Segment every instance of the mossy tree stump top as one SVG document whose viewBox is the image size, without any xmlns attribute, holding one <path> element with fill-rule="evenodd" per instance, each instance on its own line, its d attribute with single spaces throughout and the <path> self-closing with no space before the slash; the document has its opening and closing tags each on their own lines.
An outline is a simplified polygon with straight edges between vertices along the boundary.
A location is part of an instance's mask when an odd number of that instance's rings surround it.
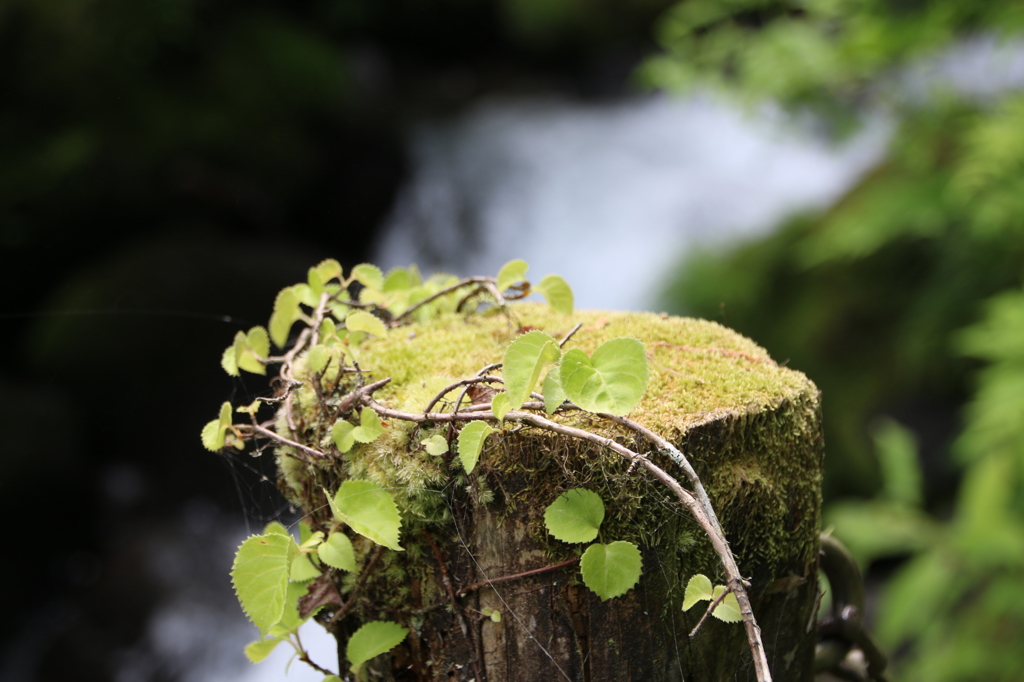
<svg viewBox="0 0 1024 682">
<path fill-rule="evenodd" d="M 285 495 L 308 511 L 318 509 L 317 488 L 348 478 L 370 479 L 393 492 L 403 513 L 402 553 L 389 553 L 365 591 L 370 617 L 420 612 L 431 603 L 444 601 L 444 587 L 427 537 L 438 536 L 451 578 L 462 586 L 535 569 L 578 556 L 580 547 L 558 542 L 545 533 L 541 514 L 561 491 L 584 486 L 601 495 L 608 509 L 601 540 L 634 540 L 644 552 L 644 574 L 634 591 L 604 603 L 583 587 L 572 570 L 540 575 L 467 595 L 477 612 L 485 608 L 508 612 L 501 622 L 473 620 L 478 635 L 458 644 L 458 623 L 436 611 L 412 619 L 417 639 L 404 654 L 422 678 L 425 659 L 433 662 L 428 676 L 470 678 L 468 658 L 485 661 L 487 680 L 544 679 L 753 679 L 741 626 L 709 622 L 694 640 L 686 637 L 702 610 L 680 611 L 686 578 L 700 571 L 720 582 L 721 568 L 707 540 L 685 512 L 641 469 L 629 470 L 629 461 L 603 448 L 527 428 L 512 428 L 488 439 L 477 470 L 467 476 L 455 457 L 428 455 L 421 442 L 433 434 L 452 436 L 449 424 L 390 423 L 381 439 L 355 447 L 345 458 L 313 464 L 289 457 L 288 447 L 277 448 Z M 582 326 L 566 345 L 590 353 L 609 338 L 639 338 L 647 351 L 650 377 L 646 394 L 630 418 L 666 438 L 686 454 L 705 483 L 743 574 L 752 580 L 750 594 L 761 626 L 776 679 L 807 680 L 814 647 L 805 629 L 815 600 L 822 454 L 818 390 L 803 374 L 778 365 L 757 344 L 714 322 L 652 314 L 579 311 L 566 317 L 539 305 L 520 304 L 500 312 L 465 317 L 453 315 L 390 330 L 387 336 L 348 349 L 369 380 L 392 378 L 374 397 L 389 408 L 421 413 L 442 389 L 502 359 L 505 348 L 524 329 L 537 328 L 559 339 L 581 322 Z M 569 410 L 551 417 L 633 444 L 636 435 L 584 413 Z M 315 411 L 316 396 L 303 387 L 296 394 L 299 414 Z M 684 477 L 666 455 L 639 448 L 681 481 Z M 289 425 L 279 418 L 277 432 L 290 435 Z M 301 357 L 295 364 L 296 378 L 304 381 Z"/>
</svg>

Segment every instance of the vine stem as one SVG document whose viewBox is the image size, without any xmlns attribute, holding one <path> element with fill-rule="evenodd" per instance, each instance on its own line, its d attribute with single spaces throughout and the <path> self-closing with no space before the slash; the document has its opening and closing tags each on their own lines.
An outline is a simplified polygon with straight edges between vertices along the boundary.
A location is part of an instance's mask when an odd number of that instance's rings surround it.
<svg viewBox="0 0 1024 682">
<path fill-rule="evenodd" d="M 480 276 L 465 278 L 439 291 L 405 310 L 389 322 L 389 326 L 394 327 L 399 326 L 403 320 L 412 315 L 415 311 L 437 299 L 461 288 L 472 285 L 482 285 L 488 288 L 489 292 L 493 294 L 500 305 L 504 305 L 504 299 L 496 289 L 495 285 L 496 279 L 492 277 Z"/>
<path fill-rule="evenodd" d="M 694 637 L 700 629 L 707 618 L 724 599 L 731 592 L 728 590 L 724 590 L 719 596 L 712 600 L 699 621 L 689 634 L 690 639 Z"/>
<path fill-rule="evenodd" d="M 285 445 L 292 447 L 300 451 L 321 459 L 326 458 L 326 454 L 320 451 L 284 437 L 269 429 L 254 423 L 245 428 Z"/>
<path fill-rule="evenodd" d="M 771 682 L 771 676 L 761 636 L 746 590 L 747 583 L 742 577 L 727 541 L 716 520 L 712 521 L 705 509 L 705 505 L 692 494 L 683 488 L 677 480 L 646 457 L 609 438 L 581 429 L 554 422 L 539 415 L 520 411 L 511 411 L 505 414 L 504 420 L 528 424 L 538 428 L 606 447 L 634 463 L 644 466 L 651 474 L 669 488 L 707 534 L 723 566 L 729 590 L 735 594 L 738 602 L 754 664 L 758 682 Z M 498 421 L 493 413 L 411 413 L 387 408 L 368 395 L 362 398 L 364 404 L 382 416 L 416 423 L 469 421 L 476 420 Z"/>
<path fill-rule="evenodd" d="M 472 584 L 460 589 L 456 594 L 459 596 L 463 596 L 468 593 L 488 586 L 495 583 L 504 582 L 549 572 L 572 565 L 579 563 L 580 559 L 579 557 L 560 563 L 511 575 L 503 576 Z"/>
</svg>

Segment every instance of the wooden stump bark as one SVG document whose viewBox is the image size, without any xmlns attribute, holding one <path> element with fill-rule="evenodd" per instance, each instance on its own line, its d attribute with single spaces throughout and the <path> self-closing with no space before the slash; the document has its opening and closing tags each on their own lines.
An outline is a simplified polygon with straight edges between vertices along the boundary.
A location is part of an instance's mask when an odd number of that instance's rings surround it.
<svg viewBox="0 0 1024 682">
<path fill-rule="evenodd" d="M 355 450 L 342 470 L 309 472 L 292 468 L 281 481 L 285 491 L 351 476 L 375 479 L 396 493 L 403 508 L 402 553 L 386 552 L 363 588 L 360 606 L 338 625 L 339 642 L 368 618 L 396 619 L 412 629 L 407 642 L 369 665 L 369 679 L 604 682 L 613 680 L 711 682 L 756 679 L 742 626 L 709 618 L 694 637 L 689 634 L 704 612 L 701 604 L 684 613 L 681 608 L 686 582 L 697 572 L 723 584 L 723 572 L 709 542 L 671 494 L 640 467 L 629 472 L 629 462 L 610 451 L 530 428 L 513 428 L 489 438 L 475 471 L 467 476 L 455 457 L 427 455 L 419 444 L 428 434 L 448 434 L 449 425 L 393 426 L 392 435 Z M 510 319 L 502 315 L 444 319 L 391 331 L 389 338 L 355 351 L 360 365 L 374 379 L 392 376 L 391 384 L 377 394 L 379 401 L 397 409 L 420 412 L 442 387 L 500 359 L 504 348 L 524 326 L 539 328 L 558 338 L 580 321 L 584 324 L 567 346 L 590 352 L 607 339 L 625 336 L 641 339 L 648 352 L 651 378 L 645 398 L 631 418 L 669 439 L 690 459 L 708 490 L 749 590 L 775 681 L 813 680 L 822 444 L 818 390 L 800 373 L 777 365 L 754 343 L 715 323 L 649 314 L 578 312 L 566 318 L 539 306 L 518 306 Z M 623 596 L 604 601 L 582 584 L 577 564 L 550 568 L 578 557 L 584 546 L 559 542 L 546 533 L 542 512 L 561 492 L 581 486 L 600 494 L 607 510 L 600 541 L 629 540 L 640 546 L 644 565 L 639 584 Z M 680 469 L 629 432 L 579 412 L 555 416 L 558 421 L 596 430 L 644 452 L 688 487 Z M 338 582 L 343 593 L 352 588 L 351 580 Z"/>
</svg>

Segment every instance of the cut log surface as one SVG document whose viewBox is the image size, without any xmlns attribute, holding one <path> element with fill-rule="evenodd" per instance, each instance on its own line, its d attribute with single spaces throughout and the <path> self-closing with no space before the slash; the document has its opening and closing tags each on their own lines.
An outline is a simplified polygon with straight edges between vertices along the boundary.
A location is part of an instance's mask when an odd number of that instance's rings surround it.
<svg viewBox="0 0 1024 682">
<path fill-rule="evenodd" d="M 643 469 L 606 449 L 532 428 L 509 428 L 488 438 L 474 473 L 465 475 L 456 457 L 428 455 L 418 443 L 434 434 L 452 436 L 450 425 L 390 425 L 385 438 L 354 449 L 338 477 L 370 478 L 394 491 L 403 510 L 402 553 L 385 552 L 379 576 L 367 582 L 364 599 L 381 609 L 374 615 L 409 624 L 414 634 L 390 656 L 386 675 L 399 679 L 472 680 L 478 675 L 489 682 L 552 680 L 599 682 L 607 680 L 712 682 L 755 679 L 743 626 L 709 618 L 693 638 L 689 634 L 703 614 L 701 603 L 684 613 L 681 608 L 686 581 L 698 572 L 720 585 L 725 577 L 710 543 L 672 495 Z M 580 311 L 565 317 L 538 305 L 520 305 L 512 313 L 448 318 L 390 330 L 388 338 L 352 348 L 353 355 L 372 381 L 389 375 L 393 381 L 375 395 L 382 405 L 419 413 L 443 387 L 502 359 L 503 350 L 522 328 L 537 328 L 559 340 L 579 322 L 583 326 L 565 346 L 590 353 L 610 338 L 633 337 L 645 344 L 651 376 L 645 397 L 630 418 L 673 442 L 691 461 L 708 491 L 740 569 L 751 585 L 749 592 L 775 681 L 812 680 L 822 457 L 819 391 L 802 373 L 777 365 L 757 344 L 714 322 L 652 314 Z M 582 584 L 577 564 L 511 579 L 502 579 L 572 560 L 588 545 L 558 542 L 544 529 L 543 510 L 562 492 L 582 486 L 602 496 L 607 512 L 598 541 L 628 540 L 640 546 L 644 567 L 639 583 L 624 595 L 604 601 Z M 602 433 L 644 453 L 688 488 L 684 474 L 672 461 L 634 433 L 576 410 L 555 414 L 553 420 Z M 453 391 L 438 407 L 449 410 L 460 391 Z M 483 614 L 500 613 L 499 622 Z"/>
</svg>

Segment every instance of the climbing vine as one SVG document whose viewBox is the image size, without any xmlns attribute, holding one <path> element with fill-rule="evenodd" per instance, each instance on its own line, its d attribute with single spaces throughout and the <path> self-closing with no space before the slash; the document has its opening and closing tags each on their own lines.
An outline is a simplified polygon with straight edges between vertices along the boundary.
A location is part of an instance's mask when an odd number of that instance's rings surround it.
<svg viewBox="0 0 1024 682">
<path fill-rule="evenodd" d="M 526 278 L 527 264 L 519 259 L 507 263 L 495 277 L 458 278 L 440 274 L 423 280 L 415 267 L 384 272 L 370 264 L 357 265 L 345 276 L 338 261 L 327 259 L 309 270 L 307 281 L 286 288 L 277 295 L 269 325 L 239 332 L 220 360 L 227 374 L 267 374 L 267 366 L 280 366 L 271 395 L 237 408 L 226 402 L 202 431 L 202 444 L 212 451 L 253 446 L 257 455 L 271 445 L 277 454 L 280 482 L 291 500 L 299 499 L 303 512 L 298 541 L 277 521 L 242 542 L 230 574 L 242 608 L 261 634 L 245 651 L 252 662 L 263 661 L 280 642 L 292 644 L 301 660 L 326 674 L 325 682 L 341 678 L 310 659 L 298 637 L 298 628 L 311 617 L 347 640 L 345 651 L 352 675 L 361 680 L 366 662 L 391 650 L 409 636 L 409 623 L 375 619 L 359 598 L 368 580 L 390 563 L 384 553 L 402 553 L 403 523 L 423 514 L 407 505 L 405 498 L 368 477 L 333 467 L 403 423 L 420 433 L 409 445 L 430 457 L 458 459 L 461 471 L 449 467 L 447 475 L 465 481 L 472 477 L 491 435 L 522 429 L 536 429 L 605 449 L 623 458 L 628 474 L 641 467 L 667 488 L 707 534 L 721 562 L 727 583 L 713 588 L 705 575 L 694 575 L 687 586 L 684 609 L 703 599 L 711 602 L 707 612 L 724 621 L 744 623 L 758 681 L 771 680 L 760 635 L 741 576 L 706 491 L 686 457 L 669 441 L 627 417 L 643 399 L 648 381 L 648 355 L 642 343 L 634 338 L 612 338 L 589 354 L 578 348 L 567 348 L 579 325 L 559 340 L 538 329 L 525 329 L 508 345 L 502 358 L 443 388 L 420 412 L 396 409 L 377 396 L 392 380 L 359 363 L 368 344 L 391 334 L 416 334 L 400 328 L 451 313 L 504 315 L 515 325 L 515 312 L 509 302 L 538 292 L 560 314 L 573 314 L 573 292 L 561 277 L 549 275 L 533 286 Z M 562 492 L 544 511 L 544 528 L 557 541 L 569 544 L 590 543 L 578 558 L 553 566 L 549 570 L 578 563 L 583 584 L 604 601 L 622 595 L 636 585 L 642 573 L 641 551 L 634 542 L 611 538 L 598 541 L 606 510 L 601 496 L 584 487 Z M 548 569 L 501 577 L 455 591 L 438 548 L 426 526 L 420 528 L 440 566 L 447 602 L 468 632 L 457 598 L 486 584 L 519 578 Z M 561 423 L 556 414 L 587 413 L 592 421 L 624 428 L 635 436 L 632 448 L 595 430 Z M 653 451 L 666 456 L 682 473 L 687 487 L 648 457 Z M 341 632 L 341 621 L 350 614 L 366 614 L 357 630 Z M 263 406 L 276 408 L 273 418 L 260 420 Z M 490 610 L 480 616 L 500 621 L 500 612 Z M 301 468 L 309 474 L 300 482 L 293 473 Z M 271 343 L 283 352 L 272 355 Z M 247 415 L 235 424 L 235 413 Z"/>
</svg>

